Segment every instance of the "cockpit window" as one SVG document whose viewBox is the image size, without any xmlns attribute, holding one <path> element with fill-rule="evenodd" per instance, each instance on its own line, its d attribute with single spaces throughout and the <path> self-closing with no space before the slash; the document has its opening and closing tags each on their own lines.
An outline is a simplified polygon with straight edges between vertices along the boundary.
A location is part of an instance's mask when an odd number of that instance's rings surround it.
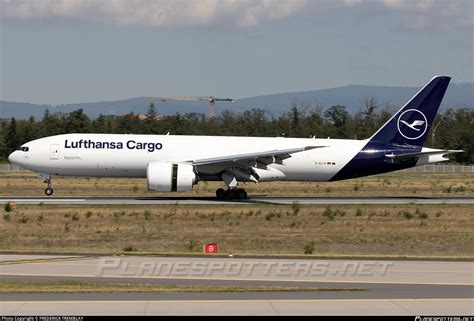
<svg viewBox="0 0 474 321">
<path fill-rule="evenodd" d="M 23 146 L 18 149 L 19 151 L 28 152 L 29 151 L 29 147 L 25 147 Z"/>
</svg>

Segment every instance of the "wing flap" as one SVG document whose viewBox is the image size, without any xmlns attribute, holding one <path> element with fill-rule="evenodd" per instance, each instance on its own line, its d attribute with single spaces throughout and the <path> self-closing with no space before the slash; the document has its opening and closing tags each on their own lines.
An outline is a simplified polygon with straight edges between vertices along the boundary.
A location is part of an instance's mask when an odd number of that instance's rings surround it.
<svg viewBox="0 0 474 321">
<path fill-rule="evenodd" d="M 223 156 L 211 158 L 191 160 L 189 162 L 196 166 L 217 164 L 224 163 L 234 163 L 242 161 L 258 161 L 267 165 L 279 160 L 283 160 L 291 157 L 291 154 L 310 150 L 318 148 L 323 148 L 328 146 L 305 146 L 301 147 L 286 149 L 279 149 L 260 152 L 240 154 Z"/>
</svg>

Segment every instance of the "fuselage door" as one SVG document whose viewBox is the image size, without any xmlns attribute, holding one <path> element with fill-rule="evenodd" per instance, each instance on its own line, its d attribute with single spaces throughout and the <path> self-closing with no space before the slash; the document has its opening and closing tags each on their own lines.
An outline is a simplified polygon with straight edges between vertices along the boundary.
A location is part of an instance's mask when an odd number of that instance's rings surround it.
<svg viewBox="0 0 474 321">
<path fill-rule="evenodd" d="M 57 144 L 51 144 L 50 147 L 50 159 L 53 160 L 58 160 L 59 158 L 59 145 Z"/>
</svg>

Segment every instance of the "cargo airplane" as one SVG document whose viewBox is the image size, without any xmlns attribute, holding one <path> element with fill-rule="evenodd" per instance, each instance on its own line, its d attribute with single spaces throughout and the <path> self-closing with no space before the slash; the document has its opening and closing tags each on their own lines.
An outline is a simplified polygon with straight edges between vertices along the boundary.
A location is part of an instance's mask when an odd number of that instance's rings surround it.
<svg viewBox="0 0 474 321">
<path fill-rule="evenodd" d="M 133 177 L 146 178 L 149 191 L 166 192 L 179 192 L 190 191 L 200 181 L 223 181 L 226 187 L 217 189 L 216 193 L 217 199 L 244 199 L 248 196 L 241 184 L 246 182 L 295 181 L 324 182 L 348 179 L 394 171 L 448 160 L 447 154 L 461 151 L 434 149 L 423 147 L 424 143 L 449 83 L 451 77 L 437 76 L 431 80 L 378 130 L 370 138 L 361 140 L 334 139 L 263 137 L 196 136 L 72 133 L 41 138 L 25 143 L 9 156 L 10 162 L 28 170 L 38 172 L 47 184 L 45 195 L 53 195 L 51 177 L 57 175 L 64 176 Z"/>
</svg>

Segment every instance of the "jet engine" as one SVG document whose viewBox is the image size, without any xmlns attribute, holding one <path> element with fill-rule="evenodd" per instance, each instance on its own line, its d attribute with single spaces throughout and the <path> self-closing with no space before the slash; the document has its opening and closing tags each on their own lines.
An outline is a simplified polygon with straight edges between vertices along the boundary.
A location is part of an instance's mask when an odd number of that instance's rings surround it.
<svg viewBox="0 0 474 321">
<path fill-rule="evenodd" d="M 198 181 L 192 165 L 188 164 L 173 163 L 167 162 L 154 162 L 147 165 L 147 185 L 149 191 L 166 192 L 177 192 L 192 191 L 193 186 Z"/>
</svg>

